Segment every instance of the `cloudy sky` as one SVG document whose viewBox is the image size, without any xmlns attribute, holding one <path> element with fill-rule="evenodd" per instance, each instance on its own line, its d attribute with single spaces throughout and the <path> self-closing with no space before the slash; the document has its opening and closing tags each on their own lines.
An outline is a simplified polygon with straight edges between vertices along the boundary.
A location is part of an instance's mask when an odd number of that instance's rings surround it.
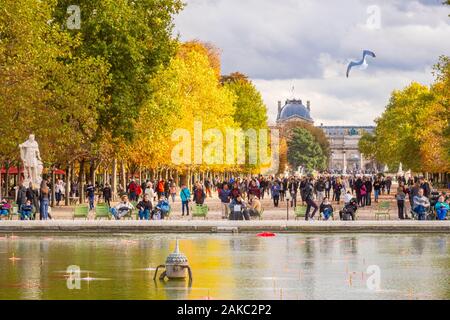
<svg viewBox="0 0 450 320">
<path fill-rule="evenodd" d="M 294 97 L 311 101 L 312 116 L 317 124 L 334 125 L 372 125 L 374 119 L 382 113 L 392 90 L 401 88 L 413 81 L 428 84 L 432 82 L 431 68 L 441 54 L 450 55 L 450 8 L 442 5 L 442 0 L 247 0 L 186 0 L 187 7 L 176 19 L 176 31 L 183 40 L 197 39 L 213 43 L 221 49 L 223 74 L 239 71 L 248 75 L 261 92 L 268 108 L 270 123 L 276 121 L 277 101 Z M 349 79 L 345 78 L 346 66 L 350 60 L 359 60 L 365 48 L 377 53 L 377 59 L 368 58 L 369 67 L 365 70 L 353 69 Z"/>
</svg>

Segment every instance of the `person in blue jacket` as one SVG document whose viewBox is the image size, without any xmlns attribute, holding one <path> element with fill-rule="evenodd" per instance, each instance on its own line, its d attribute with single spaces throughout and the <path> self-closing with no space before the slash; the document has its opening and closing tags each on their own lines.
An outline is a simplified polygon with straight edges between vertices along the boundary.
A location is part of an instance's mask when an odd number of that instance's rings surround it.
<svg viewBox="0 0 450 320">
<path fill-rule="evenodd" d="M 229 213 L 229 206 L 231 199 L 231 192 L 227 184 L 224 184 L 222 188 L 222 189 L 219 190 L 219 197 L 221 201 L 222 209 L 222 219 L 228 219 Z"/>
<path fill-rule="evenodd" d="M 153 211 L 152 218 L 154 220 L 164 220 L 167 215 L 169 214 L 170 210 L 171 209 L 170 204 L 166 197 L 162 196 L 161 196 L 158 203 L 155 208 L 156 210 Z"/>
<path fill-rule="evenodd" d="M 277 208 L 279 204 L 280 194 L 280 190 L 281 190 L 280 186 L 278 182 L 276 182 L 272 187 L 272 196 L 275 208 L 276 206 Z"/>
<path fill-rule="evenodd" d="M 436 212 L 436 213 L 438 220 L 446 220 L 448 212 L 450 208 L 448 201 L 446 202 L 444 196 L 440 196 L 435 206 Z"/>
<path fill-rule="evenodd" d="M 20 219 L 23 220 L 31 220 L 33 211 L 33 207 L 30 200 L 27 200 L 25 204 L 20 207 Z"/>
<path fill-rule="evenodd" d="M 189 189 L 184 183 L 180 191 L 180 196 L 182 203 L 182 216 L 186 215 L 185 214 L 185 208 L 186 210 L 187 216 L 189 216 L 189 203 L 191 199 L 191 194 Z"/>
</svg>

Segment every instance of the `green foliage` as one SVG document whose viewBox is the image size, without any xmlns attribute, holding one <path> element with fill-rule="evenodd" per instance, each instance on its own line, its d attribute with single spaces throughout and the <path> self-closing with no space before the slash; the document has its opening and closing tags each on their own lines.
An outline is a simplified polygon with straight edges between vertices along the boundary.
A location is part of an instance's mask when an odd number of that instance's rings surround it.
<svg viewBox="0 0 450 320">
<path fill-rule="evenodd" d="M 359 150 L 365 157 L 374 159 L 376 154 L 376 136 L 366 132 L 364 132 L 358 144 Z"/>
<path fill-rule="evenodd" d="M 170 163 L 171 133 L 178 128 L 193 129 L 193 121 L 202 121 L 204 130 L 215 128 L 222 130 L 226 128 L 267 128 L 267 113 L 260 94 L 245 76 L 221 83 L 219 50 L 213 46 L 197 41 L 181 44 L 172 36 L 174 15 L 183 8 L 181 0 L 81 0 L 74 3 L 68 0 L 1 0 L 0 11 L 0 112 L 2 119 L 0 130 L 0 162 L 19 161 L 18 145 L 32 132 L 36 135 L 46 167 L 55 165 L 64 166 L 71 162 L 89 163 L 93 172 L 100 162 L 106 167 L 111 159 L 119 157 L 130 167 L 162 168 L 167 167 L 184 170 Z M 81 30 L 67 29 L 68 5 L 77 4 L 81 10 Z M 242 166 L 204 166 L 189 169 L 216 170 L 243 170 Z"/>
<path fill-rule="evenodd" d="M 406 168 L 418 172 L 448 172 L 450 168 L 450 131 L 449 127 L 450 121 L 450 65 L 448 57 L 442 56 L 434 68 L 435 82 L 429 87 L 414 82 L 402 90 L 394 91 L 384 113 L 376 122 L 375 138 L 365 137 L 360 144 L 360 148 L 363 153 L 373 155 L 379 162 L 388 164 L 390 168 L 402 162 Z"/>
<path fill-rule="evenodd" d="M 284 129 L 283 135 L 288 138 L 292 133 L 295 128 L 300 128 L 308 130 L 312 134 L 314 138 L 319 144 L 322 150 L 325 157 L 329 159 L 331 153 L 330 146 L 329 142 L 324 132 L 320 127 L 316 127 L 311 124 L 307 123 L 303 121 L 291 121 L 284 125 Z"/>
<path fill-rule="evenodd" d="M 18 144 L 24 141 L 29 133 L 35 133 L 39 140 L 43 157 L 48 164 L 63 163 L 93 150 L 92 143 L 98 140 L 97 127 L 98 109 L 104 108 L 105 100 L 105 89 L 108 83 L 108 67 L 101 58 L 85 57 L 73 57 L 72 53 L 80 44 L 80 37 L 72 37 L 55 25 L 50 23 L 54 1 L 39 2 L 30 0 L 6 0 L 5 5 L 0 13 L 0 72 L 2 76 L 0 83 L 0 109 L 3 119 L 3 124 L 0 129 L 1 137 L 1 157 L 9 160 L 18 158 Z"/>
<path fill-rule="evenodd" d="M 267 109 L 260 94 L 253 84 L 247 80 L 236 79 L 238 80 L 228 81 L 223 85 L 235 94 L 237 98 L 235 104 L 235 110 L 234 119 L 236 123 L 240 125 L 241 128 L 245 130 L 250 129 L 256 129 L 267 128 Z"/>
<path fill-rule="evenodd" d="M 81 10 L 81 29 L 68 31 L 74 35 L 80 36 L 82 43 L 75 51 L 75 55 L 80 56 L 100 57 L 110 65 L 111 82 L 106 94 L 110 99 L 109 103 L 99 110 L 99 122 L 102 127 L 111 131 L 113 137 L 122 138 L 132 140 L 134 133 L 134 123 L 138 116 L 143 103 L 151 91 L 148 83 L 152 75 L 160 66 L 168 64 L 176 49 L 176 43 L 171 36 L 173 28 L 172 16 L 180 11 L 183 6 L 180 0 L 143 0 L 139 1 L 117 0 L 81 0 L 76 2 Z M 70 0 L 59 0 L 54 15 L 54 23 L 65 27 L 67 16 L 66 8 L 74 2 Z"/>
<path fill-rule="evenodd" d="M 319 143 L 316 140 L 312 134 L 307 129 L 301 128 L 294 128 L 292 132 L 291 136 L 288 142 L 288 163 L 294 168 L 301 166 L 305 167 L 308 172 L 315 170 L 324 170 L 326 167 L 326 158 Z"/>
</svg>

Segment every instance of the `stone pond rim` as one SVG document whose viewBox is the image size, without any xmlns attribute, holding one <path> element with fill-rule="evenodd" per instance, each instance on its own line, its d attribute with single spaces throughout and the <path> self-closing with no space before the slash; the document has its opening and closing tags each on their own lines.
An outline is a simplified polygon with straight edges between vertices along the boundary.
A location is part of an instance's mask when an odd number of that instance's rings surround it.
<svg viewBox="0 0 450 320">
<path fill-rule="evenodd" d="M 258 233 L 263 232 L 286 233 L 388 233 L 394 234 L 399 233 L 417 234 L 422 233 L 450 234 L 450 221 L 365 221 L 345 222 L 337 221 L 325 222 L 283 221 L 279 220 L 242 222 L 236 221 L 205 221 L 201 220 L 187 221 L 85 221 L 59 220 L 51 220 L 49 221 L 0 221 L 0 234 L 16 233 L 21 234 L 45 233 L 58 234 L 86 234 L 131 233 L 226 233 L 234 234 L 239 233 Z"/>
</svg>

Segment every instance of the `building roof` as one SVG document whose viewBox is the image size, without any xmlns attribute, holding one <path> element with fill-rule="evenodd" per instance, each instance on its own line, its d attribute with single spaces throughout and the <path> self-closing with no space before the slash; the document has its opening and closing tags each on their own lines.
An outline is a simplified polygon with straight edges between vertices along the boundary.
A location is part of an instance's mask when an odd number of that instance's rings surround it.
<svg viewBox="0 0 450 320">
<path fill-rule="evenodd" d="M 300 119 L 309 122 L 313 122 L 313 120 L 310 114 L 310 110 L 305 106 L 302 104 L 302 100 L 297 100 L 293 99 L 295 100 L 287 100 L 285 105 L 284 105 L 279 113 L 277 120 L 277 122 L 289 120 L 294 119 Z"/>
</svg>

